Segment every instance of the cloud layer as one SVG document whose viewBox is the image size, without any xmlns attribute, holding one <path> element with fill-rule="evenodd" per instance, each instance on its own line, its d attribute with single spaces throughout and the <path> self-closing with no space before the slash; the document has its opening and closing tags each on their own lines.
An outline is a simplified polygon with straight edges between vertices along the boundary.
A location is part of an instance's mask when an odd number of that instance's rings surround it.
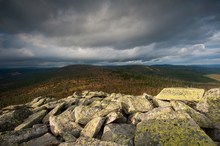
<svg viewBox="0 0 220 146">
<path fill-rule="evenodd" d="M 108 65 L 139 64 L 161 64 L 165 63 L 176 64 L 210 64 L 219 63 L 220 59 L 220 1 L 216 0 L 197 0 L 193 1 L 189 0 L 184 1 L 180 0 L 164 0 L 159 2 L 154 0 L 121 0 L 117 1 L 109 0 L 95 0 L 91 1 L 87 0 L 21 0 L 0 0 L 0 66 L 4 67 L 27 66 L 60 66 L 77 63 L 100 64 Z"/>
</svg>

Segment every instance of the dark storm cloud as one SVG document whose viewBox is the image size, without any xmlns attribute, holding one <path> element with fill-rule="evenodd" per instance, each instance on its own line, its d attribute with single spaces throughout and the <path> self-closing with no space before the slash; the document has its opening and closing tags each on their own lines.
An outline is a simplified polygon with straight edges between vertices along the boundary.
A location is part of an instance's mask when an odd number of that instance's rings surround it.
<svg viewBox="0 0 220 146">
<path fill-rule="evenodd" d="M 27 64 L 39 59 L 43 62 L 52 62 L 47 58 L 52 58 L 56 62 L 63 62 L 70 63 L 79 62 L 104 64 L 111 63 L 127 63 L 135 62 L 143 63 L 162 62 L 173 58 L 173 63 L 185 63 L 188 55 L 188 60 L 194 60 L 191 58 L 197 58 L 198 63 L 208 54 L 211 56 L 220 50 L 219 43 L 215 39 L 219 40 L 220 20 L 220 1 L 216 0 L 165 0 L 161 1 L 149 0 L 120 0 L 116 1 L 112 0 L 64 0 L 0 0 L 0 53 L 1 61 L 6 63 L 18 59 L 23 60 Z M 214 46 L 211 51 L 205 46 Z M 204 48 L 195 48 L 199 45 Z M 198 51 L 192 54 L 193 50 Z M 18 54 L 16 57 L 12 54 Z"/>
</svg>

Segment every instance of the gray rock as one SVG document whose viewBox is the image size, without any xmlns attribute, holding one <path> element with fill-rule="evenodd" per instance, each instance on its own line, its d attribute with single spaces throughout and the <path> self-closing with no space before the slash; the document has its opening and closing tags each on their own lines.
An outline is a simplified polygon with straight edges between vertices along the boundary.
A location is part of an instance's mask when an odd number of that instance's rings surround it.
<svg viewBox="0 0 220 146">
<path fill-rule="evenodd" d="M 194 101 L 198 102 L 202 100 L 203 99 L 204 89 L 192 88 L 165 88 L 154 98 L 164 100 L 177 100 L 190 101 Z"/>
<path fill-rule="evenodd" d="M 96 91 L 94 92 L 90 92 L 84 97 L 87 98 L 91 98 L 98 97 L 102 97 L 102 98 L 107 96 L 107 94 L 101 91 L 100 92 Z"/>
<path fill-rule="evenodd" d="M 44 117 L 47 113 L 47 111 L 45 110 L 41 110 L 43 111 L 40 111 L 36 113 L 31 115 L 26 119 L 25 120 L 24 122 L 16 127 L 15 130 L 19 130 L 31 127 L 32 126 L 35 124 L 37 124 L 41 122 Z"/>
<path fill-rule="evenodd" d="M 84 124 L 86 124 L 91 120 L 92 120 L 94 115 L 100 111 L 102 110 L 99 108 L 87 106 L 77 106 L 75 109 L 75 114 L 76 122 L 82 124 L 86 125 Z"/>
<path fill-rule="evenodd" d="M 78 139 L 71 134 L 69 133 L 64 133 L 63 135 L 62 133 L 62 138 L 67 142 L 74 142 Z"/>
<path fill-rule="evenodd" d="M 42 123 L 49 123 L 49 117 L 52 116 L 59 115 L 57 114 L 61 113 L 61 111 L 64 107 L 65 106 L 65 102 L 59 104 L 45 116 L 42 121 L 44 122 Z"/>
<path fill-rule="evenodd" d="M 170 113 L 174 110 L 170 107 L 157 107 L 159 108 L 155 108 L 150 111 L 146 113 L 141 113 L 137 114 L 134 118 L 137 118 L 134 120 L 141 121 L 145 121 L 147 120 L 156 118 L 168 113 Z"/>
<path fill-rule="evenodd" d="M 189 145 L 198 146 L 202 145 L 206 146 L 215 146 L 215 144 L 206 134 L 193 120 L 188 114 L 182 111 L 172 111 L 174 112 L 169 112 L 155 117 L 153 116 L 150 118 L 137 124 L 136 132 L 135 137 L 135 145 L 138 146 L 161 145 Z"/>
<path fill-rule="evenodd" d="M 88 122 L 84 128 L 81 132 L 81 136 L 89 137 L 91 138 L 95 138 L 98 133 L 103 125 L 106 119 L 107 118 L 102 117 L 98 117 L 93 119 L 89 122 Z"/>
<path fill-rule="evenodd" d="M 65 142 L 60 144 L 59 146 L 120 146 L 122 145 L 112 142 L 102 141 L 97 139 L 85 137 L 81 137 L 77 139 L 76 142 Z"/>
<path fill-rule="evenodd" d="M 153 98 L 152 100 L 154 105 L 157 107 L 170 107 L 171 106 L 170 102 L 161 100 L 159 99 Z"/>
<path fill-rule="evenodd" d="M 75 107 L 73 106 L 66 111 L 61 114 L 57 116 L 50 116 L 49 118 L 50 128 L 52 133 L 57 136 L 58 135 L 62 136 L 64 134 L 71 134 L 75 137 L 79 137 L 80 133 L 82 129 L 80 125 L 74 122 L 75 119 L 76 118 L 70 115 L 74 115 L 74 109 Z"/>
<path fill-rule="evenodd" d="M 213 126 L 211 120 L 201 113 L 200 113 L 196 111 L 195 110 L 184 103 L 180 101 L 171 101 L 171 104 L 173 108 L 177 111 L 184 111 L 189 114 L 198 125 L 203 128 L 212 128 Z"/>
<path fill-rule="evenodd" d="M 20 146 L 53 146 L 58 145 L 60 144 L 60 140 L 59 142 L 56 137 L 55 137 L 49 133 L 47 133 L 42 136 L 31 140 L 27 142 L 21 144 Z"/>
<path fill-rule="evenodd" d="M 26 119 L 32 112 L 27 108 L 25 107 L 20 107 L 20 109 L 16 109 L 0 116 L 0 132 L 5 131 L 15 130 L 14 129 L 14 128 L 23 122 L 25 118 Z"/>
<path fill-rule="evenodd" d="M 133 139 L 135 135 L 135 126 L 131 124 L 115 124 L 111 123 L 113 124 L 109 124 L 104 127 L 104 130 L 101 140 L 106 141 L 110 141 L 118 143 L 118 144 L 132 146 L 133 144 Z"/>
<path fill-rule="evenodd" d="M 34 138 L 39 137 L 43 135 L 48 132 L 47 126 L 45 125 L 40 125 L 42 126 L 32 127 L 34 128 L 29 128 L 17 131 L 6 131 L 8 132 L 1 133 L 0 138 L 0 145 L 2 146 L 11 145 L 9 144 L 13 145 L 20 144 L 20 143 L 28 141 Z"/>
<path fill-rule="evenodd" d="M 127 114 L 132 114 L 138 112 L 146 112 L 152 109 L 153 107 L 153 106 L 145 97 L 141 96 L 142 97 L 137 97 L 129 95 L 125 95 L 127 96 L 122 96 L 120 99 L 121 105 L 122 103 L 122 108 L 124 109 Z"/>
<path fill-rule="evenodd" d="M 111 122 L 121 123 L 125 123 L 127 120 L 126 116 L 125 118 L 124 115 L 120 112 L 112 112 L 108 114 L 107 117 L 106 124 L 113 123 Z"/>
<path fill-rule="evenodd" d="M 217 89 L 211 89 L 205 93 L 203 100 L 202 100 L 198 103 L 196 109 L 204 113 L 214 124 L 220 122 L 220 88 L 215 88 Z"/>
<path fill-rule="evenodd" d="M 39 99 L 36 103 L 35 101 L 32 105 L 33 108 L 34 106 L 34 108 L 42 106 L 45 102 L 46 100 L 46 98 L 43 98 Z"/>
</svg>

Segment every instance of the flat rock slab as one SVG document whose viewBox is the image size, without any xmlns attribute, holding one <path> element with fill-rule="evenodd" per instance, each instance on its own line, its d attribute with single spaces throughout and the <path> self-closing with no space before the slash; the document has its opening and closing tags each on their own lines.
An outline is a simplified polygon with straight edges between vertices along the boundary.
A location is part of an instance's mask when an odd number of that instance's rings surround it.
<svg viewBox="0 0 220 146">
<path fill-rule="evenodd" d="M 0 146 L 7 146 L 9 143 L 9 145 L 13 145 L 20 144 L 20 143 L 25 142 L 31 139 L 42 136 L 43 135 L 48 132 L 47 126 L 45 125 L 38 125 L 40 126 L 36 126 L 32 128 L 29 128 L 17 131 L 6 131 L 8 132 L 1 133 L 0 138 Z"/>
<path fill-rule="evenodd" d="M 47 110 L 42 110 L 38 112 L 29 116 L 24 122 L 15 128 L 15 130 L 19 130 L 31 127 L 32 126 L 35 124 L 37 124 L 42 121 L 42 120 L 47 113 Z"/>
<path fill-rule="evenodd" d="M 31 140 L 27 142 L 21 144 L 21 146 L 55 146 L 60 144 L 60 142 L 55 138 L 57 137 L 55 137 L 51 134 L 49 133 L 47 133 L 42 136 Z"/>
<path fill-rule="evenodd" d="M 196 101 L 198 102 L 202 100 L 204 93 L 204 89 L 192 88 L 164 88 L 155 98 L 163 100 L 175 100 Z"/>
<path fill-rule="evenodd" d="M 122 145 L 112 142 L 102 141 L 97 139 L 85 137 L 81 137 L 77 139 L 76 142 L 65 142 L 60 144 L 59 146 L 122 146 Z"/>
</svg>

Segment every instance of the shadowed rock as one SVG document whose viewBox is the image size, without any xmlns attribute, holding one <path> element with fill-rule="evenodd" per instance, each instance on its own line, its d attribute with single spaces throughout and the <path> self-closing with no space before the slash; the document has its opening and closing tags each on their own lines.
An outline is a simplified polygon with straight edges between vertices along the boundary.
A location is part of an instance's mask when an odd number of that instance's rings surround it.
<svg viewBox="0 0 220 146">
<path fill-rule="evenodd" d="M 0 139 L 0 144 L 1 146 L 14 145 L 19 144 L 23 142 L 25 142 L 34 138 L 39 137 L 43 135 L 48 132 L 47 126 L 45 125 L 38 125 L 40 126 L 36 126 L 32 128 L 29 128 L 17 131 L 9 131 L 2 133 L 1 132 Z"/>
<path fill-rule="evenodd" d="M 29 117 L 32 112 L 27 108 L 25 107 L 20 107 L 20 109 L 16 109 L 7 113 L 4 114 L 0 116 L 0 132 L 5 131 L 15 130 L 13 129 L 20 124 L 27 118 Z"/>
<path fill-rule="evenodd" d="M 47 133 L 42 136 L 31 140 L 27 142 L 21 144 L 20 146 L 55 146 L 60 144 L 60 141 L 57 140 L 56 137 L 55 137 L 49 133 Z"/>
<path fill-rule="evenodd" d="M 19 130 L 31 127 L 32 126 L 35 124 L 37 124 L 41 122 L 44 117 L 47 113 L 47 112 L 46 110 L 42 110 L 38 112 L 34 114 L 33 114 L 27 118 L 24 122 L 15 128 L 15 130 Z"/>
</svg>

